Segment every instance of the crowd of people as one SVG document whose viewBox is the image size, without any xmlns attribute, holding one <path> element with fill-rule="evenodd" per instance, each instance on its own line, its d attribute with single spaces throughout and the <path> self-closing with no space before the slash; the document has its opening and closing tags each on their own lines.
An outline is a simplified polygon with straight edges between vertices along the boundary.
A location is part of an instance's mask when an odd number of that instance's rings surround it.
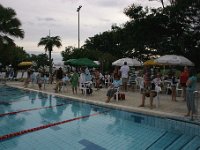
<svg viewBox="0 0 200 150">
<path fill-rule="evenodd" d="M 176 74 L 175 70 L 173 70 L 169 71 L 168 75 L 164 77 L 161 76 L 160 72 L 156 72 L 152 75 L 150 71 L 146 70 L 143 77 L 144 81 L 144 88 L 142 94 L 142 103 L 140 106 L 140 107 L 144 107 L 145 103 L 145 97 L 150 97 L 150 106 L 152 109 L 153 105 L 153 97 L 157 96 L 156 95 L 155 87 L 158 86 L 162 88 L 164 88 L 164 83 L 167 79 L 168 83 L 170 83 L 171 95 L 171 100 L 175 102 L 178 100 L 176 100 L 177 94 L 177 88 L 181 88 L 182 93 L 183 101 L 186 101 L 186 103 L 188 111 L 186 115 L 184 116 L 192 116 L 196 111 L 195 104 L 194 91 L 198 89 L 196 89 L 197 83 L 197 77 L 194 68 L 192 68 L 188 69 L 188 67 L 184 67 L 184 69 L 180 74 L 180 76 L 176 75 Z"/>
<path fill-rule="evenodd" d="M 72 90 L 73 94 L 77 94 L 79 89 L 81 89 L 82 93 L 87 92 L 86 94 L 90 94 L 94 91 L 88 87 L 89 91 L 84 91 L 82 87 L 84 86 L 87 81 L 87 86 L 94 87 L 97 91 L 104 87 L 108 89 L 106 94 L 107 98 L 104 102 L 108 103 L 120 88 L 120 91 L 126 93 L 131 85 L 135 85 L 138 86 L 136 80 L 137 78 L 141 78 L 142 82 L 139 83 L 141 88 L 141 103 L 138 107 L 145 107 L 145 100 L 148 96 L 150 100 L 150 108 L 153 108 L 153 99 L 157 96 L 156 87 L 160 87 L 164 91 L 169 91 L 168 94 L 171 94 L 171 100 L 175 102 L 177 101 L 177 86 L 181 86 L 183 101 L 186 101 L 188 111 L 185 116 L 192 116 L 195 112 L 194 91 L 196 90 L 197 78 L 195 72 L 195 70 L 191 68 L 185 67 L 179 75 L 177 75 L 176 71 L 172 69 L 169 71 L 167 75 L 163 76 L 159 69 L 145 68 L 141 71 L 136 74 L 134 68 L 128 66 L 126 61 L 123 66 L 116 66 L 109 72 L 103 73 L 98 69 L 89 69 L 86 67 L 81 67 L 77 69 L 72 70 L 72 72 L 65 72 L 61 67 L 53 72 L 51 77 L 48 72 L 47 73 L 44 69 L 40 69 L 37 74 L 30 67 L 27 71 L 27 78 L 24 82 L 24 87 L 27 87 L 30 82 L 33 84 L 37 83 L 39 90 L 44 89 L 46 84 L 55 83 L 55 87 L 54 88 L 55 92 L 61 92 L 65 87 L 70 86 Z M 165 81 L 169 81 L 166 83 L 170 83 L 169 89 L 165 89 L 169 87 L 165 85 Z"/>
</svg>

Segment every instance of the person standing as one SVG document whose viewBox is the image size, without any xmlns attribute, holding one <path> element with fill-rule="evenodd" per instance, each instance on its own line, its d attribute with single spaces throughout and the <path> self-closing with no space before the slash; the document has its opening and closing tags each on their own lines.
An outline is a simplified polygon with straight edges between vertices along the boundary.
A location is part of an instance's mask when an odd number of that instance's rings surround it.
<svg viewBox="0 0 200 150">
<path fill-rule="evenodd" d="M 195 75 L 195 71 L 192 69 L 190 69 L 189 72 L 189 77 L 186 83 L 187 88 L 186 89 L 186 100 L 188 112 L 187 113 L 185 116 L 190 116 L 190 115 L 192 116 L 195 112 L 195 104 L 194 91 L 196 90 L 197 78 Z"/>
<path fill-rule="evenodd" d="M 44 80 L 43 80 L 42 76 L 42 72 L 40 70 L 36 77 L 39 90 L 42 90 L 42 85 Z"/>
<path fill-rule="evenodd" d="M 58 89 L 60 92 L 62 85 L 63 71 L 61 67 L 56 71 L 56 83 L 55 92 L 58 92 Z"/>
<path fill-rule="evenodd" d="M 134 90 L 135 82 L 136 84 L 135 79 L 136 79 L 135 68 L 134 67 L 130 67 L 129 76 L 129 81 L 128 81 L 132 90 Z"/>
<path fill-rule="evenodd" d="M 173 73 L 172 71 L 171 82 L 171 89 L 172 93 L 171 94 L 172 98 L 173 99 L 171 100 L 176 102 L 177 101 L 176 98 L 176 87 L 178 80 L 177 82 L 177 78 L 174 71 Z"/>
<path fill-rule="evenodd" d="M 99 69 L 95 69 L 95 75 L 96 87 L 98 91 L 100 88 L 100 73 Z"/>
<path fill-rule="evenodd" d="M 185 102 L 186 99 L 186 83 L 188 79 L 189 75 L 188 70 L 189 69 L 185 66 L 183 71 L 181 72 L 180 77 L 180 84 L 183 90 L 183 96 Z"/>
<path fill-rule="evenodd" d="M 123 66 L 121 66 L 120 71 L 121 73 L 122 83 L 124 91 L 127 91 L 127 86 L 129 75 L 128 77 L 129 71 L 130 70 L 128 64 L 127 66 L 127 61 L 126 63 L 125 61 Z"/>
<path fill-rule="evenodd" d="M 76 93 L 77 95 L 77 89 L 79 81 L 79 75 L 76 70 L 75 70 L 71 78 L 70 79 L 71 84 L 73 93 L 74 95 Z"/>
<path fill-rule="evenodd" d="M 29 83 L 31 79 L 31 76 L 32 72 L 31 68 L 28 68 L 27 71 L 27 78 L 26 78 L 24 83 L 24 87 L 27 88 Z"/>
</svg>

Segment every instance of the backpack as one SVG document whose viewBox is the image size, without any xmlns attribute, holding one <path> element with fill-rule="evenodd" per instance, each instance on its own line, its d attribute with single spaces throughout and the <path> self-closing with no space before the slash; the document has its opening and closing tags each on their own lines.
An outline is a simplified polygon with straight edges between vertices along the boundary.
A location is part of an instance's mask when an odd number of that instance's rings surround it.
<svg viewBox="0 0 200 150">
<path fill-rule="evenodd" d="M 125 100 L 125 94 L 123 93 L 118 93 L 118 100 Z M 116 95 L 115 93 L 114 98 L 116 101 Z"/>
</svg>

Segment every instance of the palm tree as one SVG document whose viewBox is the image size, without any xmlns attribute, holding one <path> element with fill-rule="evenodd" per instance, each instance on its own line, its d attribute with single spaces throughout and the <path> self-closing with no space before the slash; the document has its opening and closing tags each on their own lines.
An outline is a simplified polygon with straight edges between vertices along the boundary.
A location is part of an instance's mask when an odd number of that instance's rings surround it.
<svg viewBox="0 0 200 150">
<path fill-rule="evenodd" d="M 55 46 L 59 48 L 60 47 L 62 46 L 60 37 L 58 36 L 53 37 L 49 36 L 45 36 L 47 37 L 43 37 L 41 38 L 39 44 L 38 42 L 38 46 L 45 46 L 45 52 L 47 52 L 48 50 L 49 54 L 49 61 L 50 65 L 49 72 L 51 76 L 52 74 L 52 65 L 51 52 L 53 51 L 53 47 Z"/>
<path fill-rule="evenodd" d="M 21 23 L 16 17 L 16 12 L 11 8 L 7 8 L 3 7 L 0 3 L 0 44 L 16 45 L 15 44 L 14 42 L 9 36 L 17 38 L 24 38 L 24 32 L 21 28 L 20 30 Z"/>
</svg>

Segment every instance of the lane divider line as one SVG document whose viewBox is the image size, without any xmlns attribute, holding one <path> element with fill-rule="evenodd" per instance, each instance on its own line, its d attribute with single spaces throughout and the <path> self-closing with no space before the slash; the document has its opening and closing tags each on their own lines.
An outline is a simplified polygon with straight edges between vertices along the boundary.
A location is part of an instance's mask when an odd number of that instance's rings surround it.
<svg viewBox="0 0 200 150">
<path fill-rule="evenodd" d="M 11 101 L 7 102 L 9 101 L 0 101 L 0 102 L 7 103 L 11 103 L 9 104 L 14 103 L 16 103 L 25 101 L 30 102 L 30 101 L 26 99 L 21 99 L 23 100 Z M 44 100 L 44 99 L 41 99 L 43 98 L 39 99 L 41 98 L 37 99 L 38 100 Z M 50 100 L 49 99 L 45 99 L 46 100 Z M 35 100 L 34 99 L 34 101 L 35 101 Z"/>
<path fill-rule="evenodd" d="M 37 108 L 28 109 L 22 110 L 11 112 L 0 114 L 0 118 L 1 117 L 8 115 L 14 115 L 18 113 L 26 112 L 31 111 L 43 109 L 52 108 L 65 105 L 67 104 L 60 104 L 53 106 L 49 106 Z"/>
<path fill-rule="evenodd" d="M 86 118 L 93 116 L 96 116 L 103 113 L 108 112 L 108 110 L 106 111 L 100 112 L 93 114 L 82 116 L 74 118 L 71 119 L 58 122 L 45 125 L 41 126 L 40 126 L 33 128 L 28 129 L 17 132 L 12 133 L 1 136 L 0 137 L 0 142 L 5 140 L 19 136 L 33 132 L 48 128 L 50 127 L 59 125 L 74 121 Z"/>
</svg>

